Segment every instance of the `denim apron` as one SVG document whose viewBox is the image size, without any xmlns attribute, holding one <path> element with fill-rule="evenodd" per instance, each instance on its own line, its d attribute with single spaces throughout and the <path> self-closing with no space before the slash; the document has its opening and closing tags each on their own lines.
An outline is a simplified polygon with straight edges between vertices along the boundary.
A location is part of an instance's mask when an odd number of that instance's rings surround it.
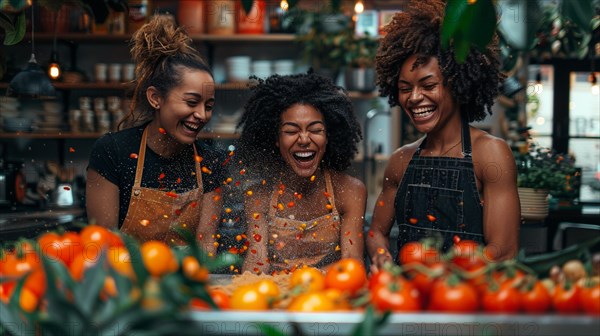
<svg viewBox="0 0 600 336">
<path fill-rule="evenodd" d="M 422 240 L 422 238 L 439 235 L 443 238 L 443 251 L 447 251 L 454 243 L 455 235 L 461 240 L 473 240 L 483 244 L 483 208 L 477 188 L 472 157 L 472 149 L 468 121 L 463 116 L 461 132 L 463 158 L 445 157 L 429 157 L 419 155 L 426 144 L 427 137 L 423 140 L 411 159 L 395 197 L 395 208 L 396 220 L 399 224 L 398 251 L 406 242 Z"/>
</svg>

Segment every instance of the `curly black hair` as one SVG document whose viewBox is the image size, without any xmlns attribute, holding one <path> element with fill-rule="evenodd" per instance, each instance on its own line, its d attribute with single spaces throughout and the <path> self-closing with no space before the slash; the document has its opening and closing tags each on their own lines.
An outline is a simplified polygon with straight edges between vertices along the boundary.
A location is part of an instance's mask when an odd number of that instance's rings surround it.
<svg viewBox="0 0 600 336">
<path fill-rule="evenodd" d="M 385 27 L 386 36 L 381 40 L 376 57 L 375 64 L 381 96 L 387 96 L 391 106 L 399 105 L 398 98 L 398 75 L 403 64 L 411 55 L 419 55 L 414 67 L 424 63 L 429 57 L 437 57 L 444 80 L 444 85 L 449 86 L 452 96 L 461 107 L 461 112 L 468 113 L 469 122 L 483 120 L 491 110 L 495 98 L 499 93 L 499 88 L 505 76 L 500 72 L 497 42 L 497 35 L 483 53 L 472 47 L 464 63 L 456 62 L 454 51 L 452 47 L 442 50 L 440 40 L 440 32 L 445 10 L 445 2 L 441 0 L 412 0 L 404 11 L 394 15 L 392 22 Z"/>
<path fill-rule="evenodd" d="M 328 141 L 322 163 L 322 167 L 338 171 L 343 171 L 349 167 L 354 156 L 357 151 L 357 144 L 362 140 L 362 134 L 360 126 L 355 116 L 352 103 L 344 89 L 334 84 L 332 80 L 309 71 L 308 73 L 282 76 L 278 75 L 269 76 L 266 80 L 254 78 L 259 83 L 252 88 L 253 93 L 245 105 L 243 114 L 237 127 L 242 128 L 238 146 L 237 154 L 245 166 L 256 168 L 283 167 L 284 163 L 276 143 L 278 137 L 281 114 L 294 104 L 304 104 L 312 106 L 322 113 L 324 118 Z"/>
</svg>

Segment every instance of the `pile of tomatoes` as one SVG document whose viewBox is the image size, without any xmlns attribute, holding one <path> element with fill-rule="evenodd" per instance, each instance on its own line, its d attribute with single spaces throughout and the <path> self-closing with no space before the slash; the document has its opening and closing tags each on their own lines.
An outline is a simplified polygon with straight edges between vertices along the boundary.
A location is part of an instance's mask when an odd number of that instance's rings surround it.
<svg viewBox="0 0 600 336">
<path fill-rule="evenodd" d="M 110 268 L 120 275 L 129 279 L 133 284 L 137 281 L 132 258 L 120 235 L 98 225 L 88 225 L 79 232 L 68 231 L 63 233 L 49 232 L 42 235 L 35 240 L 25 240 L 19 241 L 9 249 L 0 250 L 0 298 L 6 305 L 14 294 L 18 283 L 23 282 L 18 300 L 21 309 L 29 313 L 44 308 L 44 299 L 47 283 L 41 256 L 45 256 L 49 261 L 59 263 L 65 268 L 73 281 L 79 282 L 83 281 L 85 273 L 93 267 L 101 267 Z M 195 257 L 188 255 L 179 259 L 174 251 L 165 243 L 157 241 L 148 241 L 139 246 L 140 263 L 151 278 L 160 279 L 162 276 L 180 271 L 189 280 L 203 283 L 208 281 L 209 272 Z M 115 281 L 109 272 L 105 272 L 103 287 L 99 295 L 105 298 L 119 295 Z M 98 264 L 103 261 L 103 265 Z"/>
</svg>

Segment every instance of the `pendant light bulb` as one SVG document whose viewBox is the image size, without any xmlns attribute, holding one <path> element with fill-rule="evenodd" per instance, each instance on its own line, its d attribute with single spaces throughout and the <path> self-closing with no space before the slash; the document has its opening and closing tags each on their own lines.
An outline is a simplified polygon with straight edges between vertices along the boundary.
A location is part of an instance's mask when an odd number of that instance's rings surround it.
<svg viewBox="0 0 600 336">
<path fill-rule="evenodd" d="M 62 73 L 62 71 L 59 63 L 58 62 L 58 57 L 55 51 L 53 51 L 50 59 L 50 63 L 48 67 L 48 76 L 53 80 L 57 80 L 61 77 Z"/>
<path fill-rule="evenodd" d="M 359 14 L 363 12 L 364 10 L 364 5 L 362 1 L 363 0 L 357 0 L 355 4 L 354 9 L 355 13 Z"/>
<path fill-rule="evenodd" d="M 280 7 L 283 11 L 287 11 L 289 8 L 289 4 L 287 0 L 282 0 L 280 3 Z"/>
</svg>

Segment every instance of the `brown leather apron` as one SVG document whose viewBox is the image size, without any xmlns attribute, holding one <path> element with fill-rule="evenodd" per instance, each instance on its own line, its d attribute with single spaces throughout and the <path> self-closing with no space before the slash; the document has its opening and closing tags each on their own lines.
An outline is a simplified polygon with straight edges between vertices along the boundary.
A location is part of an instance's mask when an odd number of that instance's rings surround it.
<svg viewBox="0 0 600 336">
<path fill-rule="evenodd" d="M 169 244 L 184 245 L 185 243 L 181 236 L 171 229 L 177 227 L 188 230 L 194 235 L 199 223 L 201 208 L 201 200 L 203 192 L 202 176 L 199 162 L 194 159 L 198 188 L 182 193 L 177 194 L 172 191 L 164 191 L 156 189 L 141 187 L 146 147 L 147 127 L 143 133 L 138 156 L 138 162 L 128 210 L 126 217 L 121 228 L 122 232 L 134 237 L 141 243 L 150 240 L 158 240 Z M 193 145 L 195 155 L 198 155 L 195 145 Z"/>
<path fill-rule="evenodd" d="M 339 246 L 340 238 L 341 220 L 335 205 L 334 193 L 329 172 L 325 170 L 326 191 L 329 195 L 328 200 L 332 208 L 329 213 L 314 219 L 303 221 L 281 217 L 277 217 L 279 192 L 279 186 L 274 186 L 269 213 L 269 243 L 268 247 L 272 270 L 279 271 L 304 265 L 321 268 L 340 259 L 342 254 Z"/>
</svg>

